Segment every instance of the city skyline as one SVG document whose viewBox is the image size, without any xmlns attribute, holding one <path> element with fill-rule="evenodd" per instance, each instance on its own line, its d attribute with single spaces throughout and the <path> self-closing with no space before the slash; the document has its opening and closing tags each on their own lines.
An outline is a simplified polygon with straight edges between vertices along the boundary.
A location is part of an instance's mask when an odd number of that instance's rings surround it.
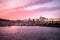
<svg viewBox="0 0 60 40">
<path fill-rule="evenodd" d="M 14 0 L 0 0 L 0 18 L 13 19 L 13 20 L 17 19 L 15 20 L 20 19 L 34 18 L 39 18 L 41 16 L 48 18 L 60 18 L 60 7 L 59 2 L 60 4 L 60 0 L 16 0 L 18 1 Z"/>
</svg>

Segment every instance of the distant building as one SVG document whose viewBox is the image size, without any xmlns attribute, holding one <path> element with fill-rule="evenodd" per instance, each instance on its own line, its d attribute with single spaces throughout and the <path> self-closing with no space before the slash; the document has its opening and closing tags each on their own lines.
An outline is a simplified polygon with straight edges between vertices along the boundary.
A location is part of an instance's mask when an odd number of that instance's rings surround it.
<svg viewBox="0 0 60 40">
<path fill-rule="evenodd" d="M 53 18 L 53 21 L 60 21 L 60 18 Z"/>
</svg>

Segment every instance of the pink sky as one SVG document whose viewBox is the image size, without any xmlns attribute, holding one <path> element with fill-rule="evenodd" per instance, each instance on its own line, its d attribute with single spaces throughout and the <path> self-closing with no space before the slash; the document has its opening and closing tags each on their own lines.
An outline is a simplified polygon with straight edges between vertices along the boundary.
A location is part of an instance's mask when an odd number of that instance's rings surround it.
<svg viewBox="0 0 60 40">
<path fill-rule="evenodd" d="M 0 18 L 8 19 L 12 19 L 14 20 L 17 19 L 15 20 L 20 19 L 35 18 L 39 18 L 41 16 L 49 18 L 53 17 L 51 18 L 60 18 L 60 0 L 0 0 Z"/>
</svg>

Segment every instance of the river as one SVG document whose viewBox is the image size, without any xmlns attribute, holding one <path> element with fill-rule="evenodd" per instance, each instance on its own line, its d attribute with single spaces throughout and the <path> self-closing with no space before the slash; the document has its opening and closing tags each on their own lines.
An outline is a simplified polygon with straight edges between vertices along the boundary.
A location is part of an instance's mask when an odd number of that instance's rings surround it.
<svg viewBox="0 0 60 40">
<path fill-rule="evenodd" d="M 42 27 L 36 26 L 13 26 L 9 27 L 0 27 L 0 40 L 60 40 L 60 28 L 48 27 L 44 27 L 40 26 Z"/>
</svg>

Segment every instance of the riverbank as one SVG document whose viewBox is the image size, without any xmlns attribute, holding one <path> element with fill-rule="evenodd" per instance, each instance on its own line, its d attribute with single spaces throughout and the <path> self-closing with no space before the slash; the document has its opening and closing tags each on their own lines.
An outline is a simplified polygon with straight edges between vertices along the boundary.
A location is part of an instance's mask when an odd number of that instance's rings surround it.
<svg viewBox="0 0 60 40">
<path fill-rule="evenodd" d="M 45 21 L 33 20 L 35 19 L 31 20 L 30 19 L 26 21 L 27 20 L 12 20 L 0 19 L 0 27 L 7 26 L 5 27 L 10 26 L 43 26 L 56 27 L 60 27 L 60 21 Z"/>
</svg>

